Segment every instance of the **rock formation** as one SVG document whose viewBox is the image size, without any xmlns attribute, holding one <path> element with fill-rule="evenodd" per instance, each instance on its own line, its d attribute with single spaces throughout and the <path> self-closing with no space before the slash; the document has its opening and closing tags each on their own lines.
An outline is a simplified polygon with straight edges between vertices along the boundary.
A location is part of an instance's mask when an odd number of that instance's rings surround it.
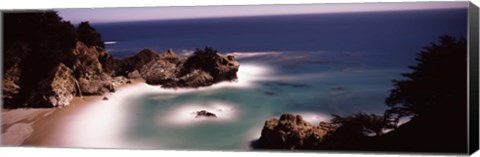
<svg viewBox="0 0 480 157">
<path fill-rule="evenodd" d="M 63 64 L 60 64 L 52 70 L 48 75 L 48 77 L 38 83 L 37 90 L 33 91 L 32 93 L 26 102 L 27 106 L 38 107 L 63 107 L 69 105 L 70 99 L 71 101 L 76 93 L 75 77 L 74 79 L 73 75 L 73 71 L 67 67 Z"/>
<path fill-rule="evenodd" d="M 11 102 L 9 101 L 14 98 L 14 96 L 18 94 L 20 91 L 20 81 L 21 70 L 18 64 L 18 62 L 11 67 L 7 69 L 5 69 L 5 74 L 4 72 L 2 83 L 3 87 L 2 98 L 4 102 L 5 103 Z"/>
<path fill-rule="evenodd" d="M 10 57 L 4 59 L 3 71 L 2 88 L 2 93 L 3 105 L 6 106 L 12 104 L 14 104 L 15 98 L 20 92 L 21 88 L 21 84 L 20 80 L 22 72 L 21 66 L 20 66 L 22 58 L 22 56 L 10 55 L 8 54 L 23 54 L 24 51 L 28 51 L 28 50 L 24 44 L 23 46 L 22 46 L 18 49 L 14 49 L 6 50 L 4 56 L 5 57 Z"/>
<path fill-rule="evenodd" d="M 145 49 L 133 56 L 121 59 L 115 58 L 106 52 L 101 36 L 88 22 L 83 22 L 76 28 L 68 21 L 64 21 L 55 11 L 42 11 L 21 14 L 15 13 L 5 14 L 4 61 L 2 96 L 3 108 L 34 107 L 59 107 L 66 106 L 71 98 L 76 95 L 102 95 L 106 93 L 115 91 L 115 87 L 127 83 L 132 83 L 131 79 L 143 78 L 149 84 L 172 88 L 181 87 L 195 87 L 208 86 L 219 81 L 231 81 L 236 79 L 236 72 L 239 66 L 233 56 L 225 56 L 218 54 L 216 50 L 210 48 L 198 49 L 193 56 L 186 58 L 179 57 L 170 49 L 163 55 L 149 49 Z"/>
<path fill-rule="evenodd" d="M 128 57 L 121 59 L 116 59 L 111 63 L 109 64 L 113 64 L 114 75 L 121 76 L 129 77 L 129 76 L 133 77 L 138 76 L 140 75 L 135 73 L 138 73 L 142 68 L 142 67 L 148 63 L 159 59 L 159 54 L 156 52 L 150 49 L 143 49 L 135 55 L 130 57 Z"/>
<path fill-rule="evenodd" d="M 302 116 L 287 113 L 281 115 L 280 119 L 274 118 L 266 121 L 262 130 L 260 139 L 259 140 L 259 147 L 263 149 L 313 149 L 318 147 L 323 138 L 326 134 L 335 130 L 338 127 L 329 123 L 321 122 L 320 126 L 316 126 L 309 123 L 303 120 Z"/>
<path fill-rule="evenodd" d="M 167 53 L 160 55 L 158 59 L 145 65 L 140 71 L 141 75 L 146 81 L 148 84 L 161 85 L 165 88 L 190 87 L 197 87 L 208 86 L 221 81 L 232 81 L 237 79 L 236 73 L 239 67 L 239 63 L 235 61 L 234 56 L 225 56 L 218 53 L 214 50 L 210 48 L 205 48 L 205 50 L 197 50 L 193 55 L 187 58 L 182 58 L 178 56 L 171 50 L 167 51 Z"/>
<path fill-rule="evenodd" d="M 221 81 L 232 81 L 237 79 L 236 75 L 239 65 L 233 56 L 224 56 L 209 48 L 202 50 L 198 50 L 193 56 L 187 57 L 179 57 L 170 48 L 166 53 L 161 54 L 149 49 L 144 49 L 134 56 L 121 59 L 114 58 L 101 48 L 94 46 L 87 47 L 84 43 L 77 41 L 76 45 L 67 55 L 69 57 L 61 61 L 58 66 L 52 68 L 50 74 L 45 78 L 34 78 L 41 81 L 29 90 L 24 90 L 23 95 L 18 96 L 22 88 L 21 75 L 21 64 L 22 59 L 8 58 L 10 65 L 5 70 L 3 84 L 3 99 L 8 107 L 65 107 L 74 95 L 102 95 L 106 93 L 115 91 L 115 87 L 124 84 L 131 83 L 131 79 L 143 78 L 149 84 L 156 85 L 160 85 L 165 88 L 180 88 L 208 86 Z M 12 101 L 16 97 L 16 102 Z"/>
<path fill-rule="evenodd" d="M 110 55 L 108 53 L 102 50 L 95 47 L 88 47 L 81 42 L 77 42 L 76 48 L 72 51 L 74 58 L 73 64 L 72 68 L 75 74 L 76 79 L 78 79 L 80 90 L 83 95 L 100 95 L 105 93 L 114 91 L 114 87 L 112 83 L 112 79 L 108 72 L 104 71 L 102 63 L 99 60 L 99 58 L 103 58 Z"/>
</svg>

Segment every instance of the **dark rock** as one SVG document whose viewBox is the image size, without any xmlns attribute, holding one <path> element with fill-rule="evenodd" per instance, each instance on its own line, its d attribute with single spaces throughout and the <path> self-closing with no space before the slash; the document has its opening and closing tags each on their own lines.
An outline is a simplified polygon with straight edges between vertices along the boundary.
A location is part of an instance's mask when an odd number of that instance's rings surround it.
<svg viewBox="0 0 480 157">
<path fill-rule="evenodd" d="M 319 123 L 319 127 L 323 130 L 327 131 L 328 132 L 332 132 L 338 129 L 339 126 L 338 125 L 326 122 L 323 122 L 323 121 Z"/>
<path fill-rule="evenodd" d="M 110 100 L 106 97 L 103 97 L 102 100 Z"/>
<path fill-rule="evenodd" d="M 141 78 L 140 72 L 137 70 L 132 71 L 134 72 L 129 72 L 127 76 L 127 78 L 132 79 L 136 79 Z"/>
<path fill-rule="evenodd" d="M 172 50 L 174 49 L 168 49 L 164 56 L 164 58 L 169 59 L 174 59 L 178 58 L 178 57 L 174 51 Z"/>
<path fill-rule="evenodd" d="M 333 125 L 328 127 L 326 125 L 328 124 L 323 124 L 323 126 L 315 126 L 303 120 L 303 118 L 299 115 L 295 115 L 287 113 L 281 115 L 280 119 L 274 118 L 266 121 L 261 133 L 261 136 L 258 142 L 260 148 L 267 149 L 313 149 L 318 147 L 324 136 L 334 128 Z"/>
<path fill-rule="evenodd" d="M 67 67 L 63 64 L 60 64 L 56 67 L 49 73 L 47 78 L 39 82 L 36 90 L 32 92 L 30 96 L 27 101 L 28 106 L 37 107 L 63 107 L 69 105 L 70 99 L 71 101 L 76 93 L 75 79 L 73 76 L 73 71 Z"/>
<path fill-rule="evenodd" d="M 116 65 L 114 67 L 115 71 L 115 75 L 120 75 L 125 76 L 131 78 L 128 76 L 136 77 L 135 70 L 140 71 L 144 65 L 145 65 L 151 62 L 159 59 L 159 54 L 156 52 L 150 49 L 143 49 L 138 53 L 134 56 L 125 58 L 118 60 L 116 60 L 114 64 Z"/>
<path fill-rule="evenodd" d="M 324 137 L 324 139 L 320 145 L 320 149 L 339 150 L 337 149 L 344 150 L 362 150 L 361 147 L 366 146 L 365 141 L 368 137 L 366 136 L 361 132 L 357 131 L 359 129 L 352 126 L 340 126 L 339 128 Z"/>
<path fill-rule="evenodd" d="M 21 70 L 18 63 L 14 64 L 14 65 L 7 69 L 5 69 L 5 71 L 2 82 L 3 86 L 2 98 L 5 104 L 10 104 L 11 100 L 19 93 L 21 88 L 20 86 L 20 82 Z"/>
<path fill-rule="evenodd" d="M 148 84 L 157 85 L 161 85 L 170 82 L 178 82 L 177 75 L 179 69 L 178 68 L 179 65 L 175 63 L 177 63 L 182 64 L 179 62 L 172 62 L 165 60 L 160 60 L 162 59 L 155 61 L 148 64 L 142 68 L 141 73 L 142 78 L 145 79 L 146 83 Z"/>
<path fill-rule="evenodd" d="M 202 111 L 197 111 L 196 114 L 198 114 L 194 117 L 197 118 L 205 117 L 208 118 L 217 118 L 217 116 L 213 113 L 209 112 L 205 110 L 200 110 Z"/>
<path fill-rule="evenodd" d="M 232 81 L 237 79 L 236 72 L 238 71 L 239 65 L 233 56 L 226 56 L 219 54 L 211 49 L 207 48 L 204 50 L 198 50 L 191 56 L 187 58 L 182 58 L 178 56 L 170 49 L 164 54 L 160 56 L 158 60 L 151 62 L 144 66 L 140 71 L 141 74 L 148 84 L 161 85 L 165 88 L 190 87 L 196 87 L 209 86 L 215 83 L 223 81 Z"/>
</svg>

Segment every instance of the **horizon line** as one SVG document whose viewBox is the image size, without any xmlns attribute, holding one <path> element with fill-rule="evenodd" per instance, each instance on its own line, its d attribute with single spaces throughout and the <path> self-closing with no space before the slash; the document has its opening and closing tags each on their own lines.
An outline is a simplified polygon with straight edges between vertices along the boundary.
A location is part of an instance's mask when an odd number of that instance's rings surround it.
<svg viewBox="0 0 480 157">
<path fill-rule="evenodd" d="M 248 17 L 277 16 L 300 15 L 329 14 L 356 13 L 381 12 L 415 11 L 426 10 L 437 10 L 464 9 L 468 9 L 468 3 L 460 1 L 450 2 L 408 2 L 365 3 L 347 4 L 315 4 L 307 5 L 303 4 L 291 5 L 256 5 L 212 6 L 185 6 L 163 7 L 137 7 L 91 8 L 86 8 L 54 9 L 65 21 L 69 21 L 73 24 L 78 24 L 84 21 L 88 21 L 93 24 L 117 23 L 151 21 L 166 21 L 181 20 L 204 19 L 225 18 Z"/>
</svg>

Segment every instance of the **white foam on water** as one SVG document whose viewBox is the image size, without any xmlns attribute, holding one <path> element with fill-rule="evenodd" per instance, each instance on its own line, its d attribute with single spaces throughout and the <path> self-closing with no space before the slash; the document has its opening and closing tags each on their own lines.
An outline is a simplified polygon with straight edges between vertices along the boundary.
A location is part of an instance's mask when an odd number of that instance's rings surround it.
<svg viewBox="0 0 480 157">
<path fill-rule="evenodd" d="M 257 57 L 269 56 L 272 57 L 280 56 L 283 53 L 279 52 L 271 51 L 267 51 L 265 52 L 234 52 L 226 54 L 229 55 L 235 56 L 236 59 L 243 59 Z"/>
<path fill-rule="evenodd" d="M 109 45 L 119 43 L 116 41 L 105 41 L 104 43 L 105 45 Z"/>
<path fill-rule="evenodd" d="M 207 90 L 223 88 L 252 88 L 256 87 L 255 81 L 263 80 L 267 80 L 272 79 L 266 76 L 270 74 L 274 71 L 272 69 L 266 66 L 253 64 L 246 64 L 244 65 L 240 65 L 239 69 L 237 73 L 237 80 L 232 82 L 226 81 L 218 83 L 215 84 L 209 87 L 204 87 L 196 89 L 199 90 Z"/>
<path fill-rule="evenodd" d="M 139 84 L 123 88 L 109 96 L 107 101 L 99 100 L 92 103 L 75 115 L 69 116 L 69 119 L 64 120 L 65 128 L 59 139 L 61 146 L 81 147 L 116 148 L 130 148 L 132 146 L 122 139 L 122 134 L 125 130 L 128 122 L 128 111 L 126 110 L 127 106 L 132 104 L 135 102 L 128 102 L 127 99 L 138 96 L 144 93 L 159 88 L 151 88 L 155 86 L 150 86 L 143 84 Z"/>
<path fill-rule="evenodd" d="M 319 125 L 320 122 L 330 122 L 331 118 L 332 117 L 326 114 L 321 113 L 305 112 L 302 112 L 298 113 L 294 113 L 292 114 L 301 115 L 303 119 L 313 125 Z"/>
</svg>

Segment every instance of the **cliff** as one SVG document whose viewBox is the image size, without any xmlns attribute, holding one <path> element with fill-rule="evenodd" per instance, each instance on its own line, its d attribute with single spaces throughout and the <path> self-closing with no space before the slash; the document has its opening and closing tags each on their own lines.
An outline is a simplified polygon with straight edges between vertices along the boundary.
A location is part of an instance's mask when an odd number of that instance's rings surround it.
<svg viewBox="0 0 480 157">
<path fill-rule="evenodd" d="M 68 54 L 69 57 L 62 60 L 55 66 L 51 68 L 46 76 L 37 75 L 32 78 L 27 78 L 22 75 L 21 71 L 26 68 L 21 63 L 31 58 L 6 58 L 15 61 L 13 65 L 5 69 L 3 84 L 3 93 L 2 97 L 5 103 L 4 107 L 8 108 L 27 107 L 62 107 L 67 106 L 70 100 L 77 95 L 102 95 L 109 92 L 114 92 L 116 86 L 127 83 L 129 79 L 143 78 L 149 84 L 156 85 L 160 85 L 165 88 L 175 88 L 179 87 L 184 88 L 208 86 L 218 82 L 235 80 L 239 65 L 233 56 L 225 56 L 220 54 L 212 49 L 199 50 L 192 56 L 184 58 L 178 56 L 171 49 L 162 55 L 150 49 L 145 49 L 133 56 L 121 59 L 114 58 L 103 49 L 95 46 L 88 46 L 78 40 L 75 46 Z M 32 82 L 28 80 L 41 80 L 33 87 L 29 87 L 30 91 L 20 90 L 28 85 L 23 82 Z"/>
<path fill-rule="evenodd" d="M 224 56 L 209 48 L 203 50 L 197 49 L 195 55 L 185 58 L 178 57 L 171 49 L 163 55 L 149 49 L 145 49 L 133 56 L 121 59 L 111 56 L 106 50 L 100 34 L 87 22 L 81 22 L 76 29 L 69 21 L 65 21 L 54 11 L 34 11 L 26 13 L 4 13 L 4 52 L 3 56 L 4 70 L 2 84 L 3 96 L 3 108 L 36 107 L 62 107 L 67 106 L 72 98 L 77 95 L 101 95 L 115 91 L 116 86 L 130 82 L 128 79 L 144 78 L 147 83 L 169 88 L 184 87 L 195 87 L 208 86 L 217 82 L 235 80 L 239 65 L 232 56 Z"/>
</svg>

